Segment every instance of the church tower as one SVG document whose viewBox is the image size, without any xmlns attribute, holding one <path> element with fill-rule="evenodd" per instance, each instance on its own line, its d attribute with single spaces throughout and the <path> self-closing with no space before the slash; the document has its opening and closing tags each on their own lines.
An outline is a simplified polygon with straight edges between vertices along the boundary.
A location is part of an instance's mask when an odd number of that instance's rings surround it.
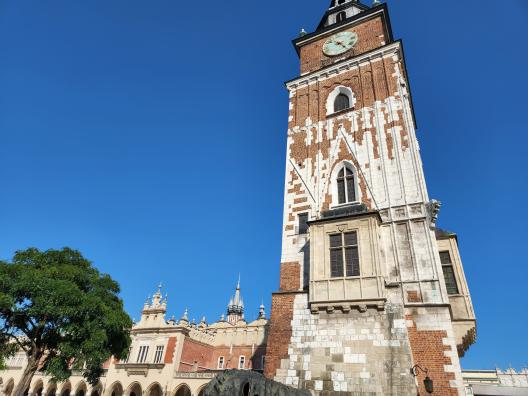
<svg viewBox="0 0 528 396">
<path fill-rule="evenodd" d="M 376 1 L 369 7 L 356 0 L 333 0 L 314 33 L 302 33 L 293 43 L 300 60 L 300 76 L 286 83 L 289 94 L 289 107 L 280 290 L 273 294 L 265 372 L 268 377 L 296 387 L 327 395 L 354 392 L 359 394 L 396 395 L 425 395 L 431 379 L 437 395 L 464 395 L 459 358 L 475 339 L 475 318 L 459 255 L 456 235 L 438 230 L 436 222 L 440 204 L 428 196 L 416 133 L 415 120 L 401 41 L 393 38 L 387 6 Z M 419 369 L 410 370 L 418 364 L 427 374 Z"/>
</svg>

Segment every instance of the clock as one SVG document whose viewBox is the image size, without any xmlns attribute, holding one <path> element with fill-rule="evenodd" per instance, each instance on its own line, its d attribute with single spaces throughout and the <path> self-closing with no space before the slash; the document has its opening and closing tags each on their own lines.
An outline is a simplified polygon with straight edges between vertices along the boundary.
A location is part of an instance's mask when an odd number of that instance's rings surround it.
<svg viewBox="0 0 528 396">
<path fill-rule="evenodd" d="M 354 47 L 358 40 L 358 35 L 354 32 L 342 32 L 336 34 L 332 36 L 327 40 L 323 46 L 323 53 L 328 56 L 334 56 L 339 55 L 349 50 Z"/>
</svg>

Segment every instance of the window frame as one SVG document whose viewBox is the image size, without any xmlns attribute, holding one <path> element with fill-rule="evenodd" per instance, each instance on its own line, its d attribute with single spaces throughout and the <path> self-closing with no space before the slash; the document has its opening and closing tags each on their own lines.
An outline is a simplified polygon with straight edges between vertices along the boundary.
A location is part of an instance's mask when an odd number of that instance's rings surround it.
<svg viewBox="0 0 528 396">
<path fill-rule="evenodd" d="M 328 278 L 331 279 L 357 278 L 361 278 L 361 262 L 359 242 L 359 230 L 355 229 L 351 230 L 345 230 L 338 232 L 332 232 L 327 234 L 329 261 L 329 274 Z M 351 275 L 348 274 L 347 251 L 349 249 L 355 249 L 357 256 L 352 258 L 357 260 L 357 273 L 354 272 L 355 267 L 352 261 L 351 266 Z M 341 259 L 340 265 L 341 272 L 334 276 L 333 271 L 332 259 L 333 253 L 331 252 L 339 252 Z M 355 234 L 355 244 L 347 244 L 346 239 L 346 234 Z M 340 246 L 332 246 L 332 242 L 331 240 L 332 236 L 340 236 Z"/>
<path fill-rule="evenodd" d="M 299 213 L 297 216 L 297 234 L 299 235 L 303 235 L 308 234 L 309 227 L 308 223 L 309 219 L 309 212 L 302 212 L 304 213 Z M 306 220 L 305 222 L 301 222 L 301 218 L 302 216 L 306 216 Z M 301 228 L 301 224 L 303 224 L 304 228 Z"/>
<path fill-rule="evenodd" d="M 359 186 L 358 185 L 358 173 L 355 167 L 351 163 L 347 161 L 343 161 L 340 165 L 336 167 L 332 173 L 331 177 L 332 193 L 332 201 L 331 208 L 337 208 L 345 206 L 357 204 L 361 203 Z M 342 203 L 339 202 L 339 193 L 338 180 L 340 172 L 345 168 L 352 173 L 353 179 L 354 196 L 355 200 Z M 345 184 L 345 201 L 348 197 L 347 187 Z M 346 182 L 346 176 L 345 179 Z"/>
<path fill-rule="evenodd" d="M 328 94 L 326 104 L 327 117 L 331 117 L 337 114 L 348 111 L 353 111 L 356 103 L 356 99 L 354 94 L 351 88 L 341 85 L 336 87 Z M 347 96 L 349 100 L 349 108 L 336 112 L 334 106 L 336 98 L 339 94 L 343 94 Z"/>
<path fill-rule="evenodd" d="M 156 348 L 153 360 L 154 364 L 159 364 L 163 363 L 163 358 L 165 350 L 164 345 L 157 345 Z"/>
<path fill-rule="evenodd" d="M 241 370 L 245 370 L 246 360 L 245 355 L 240 355 L 239 358 L 238 365 L 238 369 Z"/>
<path fill-rule="evenodd" d="M 335 22 L 338 23 L 342 22 L 347 19 L 346 11 L 341 11 L 337 13 L 335 17 Z"/>
<path fill-rule="evenodd" d="M 448 296 L 453 296 L 460 295 L 460 288 L 453 260 L 453 256 L 450 250 L 443 250 L 439 252 L 440 261 L 442 269 L 442 272 L 446 289 Z M 451 271 L 456 292 L 451 292 L 447 282 L 445 268 L 449 268 Z M 442 259 L 442 254 L 446 252 L 449 259 L 449 263 L 444 263 Z"/>
<path fill-rule="evenodd" d="M 147 361 L 149 350 L 149 345 L 147 344 L 142 344 L 144 345 L 140 345 L 139 348 L 136 362 L 139 363 L 144 363 Z"/>
<path fill-rule="evenodd" d="M 221 369 L 223 370 L 225 366 L 225 357 L 223 356 L 219 356 L 217 360 L 217 369 Z"/>
</svg>

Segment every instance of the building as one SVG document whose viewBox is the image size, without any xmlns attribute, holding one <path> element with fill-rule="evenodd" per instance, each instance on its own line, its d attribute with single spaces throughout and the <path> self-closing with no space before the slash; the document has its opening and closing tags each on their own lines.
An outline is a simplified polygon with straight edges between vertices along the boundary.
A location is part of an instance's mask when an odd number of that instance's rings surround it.
<svg viewBox="0 0 528 396">
<path fill-rule="evenodd" d="M 511 368 L 504 371 L 499 369 L 491 370 L 464 370 L 462 373 L 466 389 L 466 395 L 471 396 L 485 396 L 489 395 L 498 396 L 502 395 L 515 396 L 524 396 L 528 395 L 528 368 L 525 368 L 518 372 Z"/>
<path fill-rule="evenodd" d="M 416 135 L 416 125 L 402 42 L 394 39 L 387 6 L 376 1 L 369 7 L 356 0 L 333 0 L 314 33 L 303 32 L 292 42 L 300 59 L 300 75 L 286 83 L 289 94 L 289 104 L 280 287 L 273 295 L 266 356 L 266 375 L 286 384 L 327 395 L 354 392 L 358 394 L 426 395 L 425 377 L 432 379 L 436 395 L 464 395 L 464 384 L 459 358 L 476 339 L 475 316 L 459 253 L 456 235 L 438 229 L 436 225 L 440 204 L 429 196 Z"/>
<path fill-rule="evenodd" d="M 416 134 L 416 124 L 401 41 L 393 37 L 387 5 L 376 2 L 370 7 L 355 0 L 333 0 L 313 33 L 304 32 L 292 42 L 300 58 L 300 76 L 286 83 L 289 94 L 289 110 L 284 202 L 284 220 L 279 291 L 273 293 L 270 322 L 265 319 L 264 307 L 260 307 L 257 319 L 249 323 L 244 320 L 244 305 L 238 284 L 224 318 L 213 324 L 189 322 L 187 311 L 179 320 L 165 318 L 167 303 L 159 290 L 145 303 L 140 321 L 132 327 L 132 346 L 127 361 L 108 361 L 100 384 L 91 388 L 76 374 L 67 383 L 56 385 L 43 376 L 36 376 L 27 393 L 42 396 L 197 396 L 218 370 L 234 368 L 264 370 L 266 376 L 292 386 L 311 390 L 316 395 L 360 394 L 379 395 L 426 395 L 426 377 L 433 381 L 435 395 L 465 395 L 465 383 L 459 359 L 476 339 L 476 321 L 455 234 L 439 229 L 436 224 L 441 203 L 429 197 Z M 10 396 L 24 363 L 21 355 L 10 360 L 10 370 L 0 373 L 3 395 Z"/>
<path fill-rule="evenodd" d="M 256 319 L 250 322 L 246 322 L 243 302 L 239 282 L 227 308 L 227 319 L 223 314 L 219 321 L 208 325 L 203 317 L 199 324 L 189 320 L 187 309 L 179 320 L 166 319 L 167 300 L 163 298 L 160 287 L 152 298 L 147 299 L 142 309 L 140 321 L 134 324 L 131 332 L 132 342 L 128 357 L 125 361 L 111 360 L 106 363 L 104 375 L 97 386 L 89 386 L 80 373 L 74 373 L 70 379 L 64 383 L 56 384 L 49 378 L 41 374 L 36 374 L 27 393 L 31 396 L 200 396 L 203 389 L 219 370 L 237 368 L 263 371 L 266 337 L 268 322 L 265 315 L 264 306 L 260 306 Z M 26 362 L 25 354 L 21 352 L 7 361 L 8 370 L 0 372 L 0 396 L 10 396 L 21 375 Z"/>
</svg>

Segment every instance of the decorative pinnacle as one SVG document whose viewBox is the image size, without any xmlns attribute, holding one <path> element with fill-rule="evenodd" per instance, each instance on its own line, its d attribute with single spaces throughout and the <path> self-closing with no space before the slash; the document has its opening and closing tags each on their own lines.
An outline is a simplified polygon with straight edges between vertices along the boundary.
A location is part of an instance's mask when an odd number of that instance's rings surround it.
<svg viewBox="0 0 528 396">
<path fill-rule="evenodd" d="M 372 6 L 376 6 L 382 3 L 381 2 L 380 0 L 379 0 L 373 0 Z"/>
<path fill-rule="evenodd" d="M 303 36 L 307 35 L 307 33 L 304 28 L 301 28 L 301 31 L 299 33 L 299 37 L 303 37 Z"/>
</svg>

